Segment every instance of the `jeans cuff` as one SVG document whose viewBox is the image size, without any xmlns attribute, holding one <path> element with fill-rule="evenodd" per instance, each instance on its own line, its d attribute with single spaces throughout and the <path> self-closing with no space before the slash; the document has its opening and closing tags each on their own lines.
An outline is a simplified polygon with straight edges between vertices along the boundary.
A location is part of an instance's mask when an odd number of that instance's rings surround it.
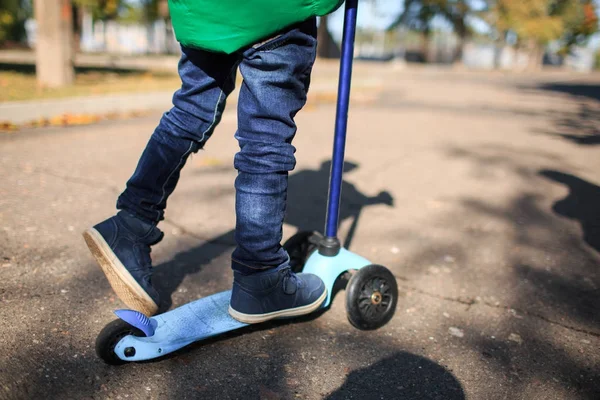
<svg viewBox="0 0 600 400">
<path fill-rule="evenodd" d="M 289 255 L 285 261 L 285 262 L 274 265 L 262 265 L 259 267 L 249 266 L 248 263 L 241 262 L 237 260 L 232 258 L 231 263 L 232 261 L 232 268 L 234 271 L 244 275 L 250 275 L 263 272 L 281 267 L 285 265 L 289 265 L 290 260 Z"/>
</svg>

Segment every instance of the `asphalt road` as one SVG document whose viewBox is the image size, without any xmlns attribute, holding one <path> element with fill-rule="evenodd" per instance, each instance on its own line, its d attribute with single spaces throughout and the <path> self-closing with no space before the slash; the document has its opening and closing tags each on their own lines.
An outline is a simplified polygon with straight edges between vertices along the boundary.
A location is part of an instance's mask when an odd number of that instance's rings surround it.
<svg viewBox="0 0 600 400">
<path fill-rule="evenodd" d="M 114 213 L 114 205 L 160 115 L 83 127 L 41 129 L 0 135 L 0 320 L 0 398 L 13 399 L 184 399 L 202 398 L 323 399 L 600 399 L 600 77 L 561 74 L 511 75 L 431 69 L 404 70 L 377 66 L 362 68 L 383 81 L 376 100 L 351 107 L 341 226 L 342 238 L 352 250 L 391 269 L 399 282 L 400 296 L 395 318 L 380 331 L 357 331 L 346 321 L 344 291 L 338 293 L 330 310 L 320 316 L 287 323 L 268 323 L 194 345 L 162 360 L 116 367 L 104 365 L 94 354 L 94 339 L 103 326 L 115 318 L 111 311 L 122 306 L 85 247 L 80 232 Z M 204 151 L 194 156 L 186 167 L 161 226 L 167 237 L 153 251 L 156 280 L 168 308 L 230 287 L 234 192 L 235 114 L 231 109 Z M 322 229 L 334 115 L 334 106 L 313 104 L 298 115 L 297 168 L 292 176 L 286 237 L 301 229 Z"/>
</svg>

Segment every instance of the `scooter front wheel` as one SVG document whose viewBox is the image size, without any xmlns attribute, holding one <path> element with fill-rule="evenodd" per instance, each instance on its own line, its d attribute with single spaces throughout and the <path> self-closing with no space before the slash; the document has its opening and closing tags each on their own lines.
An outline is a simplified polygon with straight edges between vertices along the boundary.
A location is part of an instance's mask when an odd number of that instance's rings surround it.
<svg viewBox="0 0 600 400">
<path fill-rule="evenodd" d="M 120 319 L 118 319 L 111 322 L 105 326 L 97 337 L 95 346 L 96 354 L 106 363 L 110 365 L 120 365 L 126 362 L 118 357 L 115 352 L 115 347 L 123 337 L 130 335 L 141 337 L 145 336 L 143 332 L 124 321 Z"/>
<path fill-rule="evenodd" d="M 358 329 L 367 330 L 373 330 L 381 327 L 391 320 L 395 312 L 398 298 L 398 291 L 396 279 L 393 275 L 387 268 L 380 265 L 369 265 L 362 268 L 352 275 L 346 289 L 346 302 L 347 316 L 351 324 Z"/>
</svg>

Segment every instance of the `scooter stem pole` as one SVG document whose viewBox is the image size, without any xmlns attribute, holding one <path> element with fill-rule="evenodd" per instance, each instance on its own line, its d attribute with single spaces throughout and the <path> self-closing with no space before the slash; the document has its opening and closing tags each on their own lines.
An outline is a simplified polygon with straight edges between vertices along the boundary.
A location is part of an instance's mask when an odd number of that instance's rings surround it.
<svg viewBox="0 0 600 400">
<path fill-rule="evenodd" d="M 336 238 L 338 228 L 344 158 L 349 104 L 351 83 L 352 67 L 356 26 L 358 0 L 346 0 L 339 79 L 338 89 L 334 143 L 333 150 L 327 213 L 325 232 L 327 238 Z"/>
</svg>

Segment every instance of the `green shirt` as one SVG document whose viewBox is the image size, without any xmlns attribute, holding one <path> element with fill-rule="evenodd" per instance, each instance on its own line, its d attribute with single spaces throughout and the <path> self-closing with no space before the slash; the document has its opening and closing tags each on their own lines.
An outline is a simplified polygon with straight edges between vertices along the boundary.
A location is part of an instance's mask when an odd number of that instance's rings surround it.
<svg viewBox="0 0 600 400">
<path fill-rule="evenodd" d="M 186 47 L 192 47 L 215 52 L 230 53 L 263 40 L 289 26 L 315 16 L 321 16 L 334 12 L 344 1 L 342 0 L 190 0 L 169 0 L 170 15 L 177 40 Z"/>
</svg>

